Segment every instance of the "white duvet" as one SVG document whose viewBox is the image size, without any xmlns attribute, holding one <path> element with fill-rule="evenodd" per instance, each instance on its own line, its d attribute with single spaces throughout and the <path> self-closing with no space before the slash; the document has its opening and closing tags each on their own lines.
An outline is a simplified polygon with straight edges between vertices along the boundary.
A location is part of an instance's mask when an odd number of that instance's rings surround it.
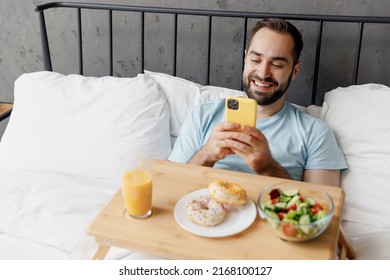
<svg viewBox="0 0 390 280">
<path fill-rule="evenodd" d="M 0 234 L 0 244 L 1 254 L 0 259 L 48 259 L 52 258 L 59 259 L 91 259 L 98 247 L 93 238 L 85 233 L 87 227 L 104 205 L 108 202 L 118 189 L 118 182 L 62 173 L 38 172 L 20 172 L 0 170 Z M 360 259 L 388 259 L 390 255 L 389 246 L 388 248 L 390 230 L 358 225 L 351 223 L 344 223 L 344 228 L 351 240 Z M 139 252 L 111 248 L 106 259 L 154 259 L 159 258 Z M 41 252 L 31 252 L 27 250 L 41 250 Z"/>
<path fill-rule="evenodd" d="M 4 171 L 0 170 L 0 232 L 26 240 L 61 249 L 76 259 L 90 259 L 98 248 L 92 236 L 88 236 L 85 232 L 88 225 L 118 189 L 118 182 L 68 174 L 41 172 L 24 172 Z M 110 251 L 111 258 L 120 258 L 131 252 L 115 249 Z"/>
</svg>

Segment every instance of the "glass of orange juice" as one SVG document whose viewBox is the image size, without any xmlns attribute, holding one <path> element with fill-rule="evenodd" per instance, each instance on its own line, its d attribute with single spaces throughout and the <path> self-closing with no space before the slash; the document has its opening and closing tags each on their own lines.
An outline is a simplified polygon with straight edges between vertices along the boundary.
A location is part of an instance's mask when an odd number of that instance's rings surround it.
<svg viewBox="0 0 390 280">
<path fill-rule="evenodd" d="M 150 160 L 145 153 L 138 151 L 133 151 L 125 154 L 121 157 L 121 162 L 123 173 L 122 175 L 121 188 L 127 213 L 129 217 L 141 219 L 149 217 L 152 213 L 152 180 Z"/>
</svg>

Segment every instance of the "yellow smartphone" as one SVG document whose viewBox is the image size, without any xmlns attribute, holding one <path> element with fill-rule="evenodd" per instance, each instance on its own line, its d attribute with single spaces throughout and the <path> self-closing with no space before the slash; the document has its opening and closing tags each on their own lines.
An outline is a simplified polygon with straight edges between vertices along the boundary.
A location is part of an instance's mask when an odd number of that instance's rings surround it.
<svg viewBox="0 0 390 280">
<path fill-rule="evenodd" d="M 226 98 L 225 105 L 226 112 L 225 115 L 225 120 L 228 122 L 232 122 L 254 127 L 256 126 L 257 110 L 257 102 L 253 99 L 242 97 L 230 96 Z"/>
</svg>

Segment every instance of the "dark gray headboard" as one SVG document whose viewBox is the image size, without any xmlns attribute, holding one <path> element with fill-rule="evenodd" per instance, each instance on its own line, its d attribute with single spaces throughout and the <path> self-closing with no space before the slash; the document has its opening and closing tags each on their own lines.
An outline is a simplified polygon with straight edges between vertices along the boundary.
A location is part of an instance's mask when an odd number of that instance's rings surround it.
<svg viewBox="0 0 390 280">
<path fill-rule="evenodd" d="M 388 37 L 390 25 L 390 17 L 383 17 L 319 15 L 287 14 L 252 12 L 242 12 L 165 8 L 146 7 L 123 5 L 85 3 L 55 2 L 36 6 L 36 10 L 39 14 L 41 30 L 44 70 L 57 70 L 53 68 L 50 44 L 51 37 L 47 35 L 48 26 L 45 19 L 46 11 L 63 8 L 74 10 L 76 14 L 75 18 L 77 27 L 72 31 L 77 39 L 78 74 L 83 74 L 86 66 L 84 43 L 86 39 L 83 28 L 83 16 L 86 10 L 99 10 L 106 13 L 107 31 L 107 56 L 107 75 L 116 75 L 114 69 L 117 62 L 115 58 L 115 41 L 124 37 L 116 35 L 115 18 L 119 12 L 129 13 L 133 17 L 137 17 L 139 31 L 137 36 L 132 39 L 139 43 L 132 45 L 137 47 L 136 58 L 128 59 L 138 68 L 137 72 L 141 73 L 145 68 L 145 62 L 152 60 L 145 51 L 148 43 L 148 39 L 145 30 L 147 26 L 146 17 L 150 15 L 160 15 L 169 16 L 171 23 L 167 26 L 163 27 L 164 33 L 163 37 L 169 36 L 170 47 L 159 51 L 170 54 L 169 69 L 163 71 L 173 75 L 179 75 L 177 66 L 181 64 L 180 60 L 185 60 L 187 56 L 177 52 L 180 46 L 178 42 L 181 35 L 180 27 L 184 19 L 189 16 L 200 18 L 205 21 L 204 28 L 201 32 L 204 36 L 204 48 L 202 57 L 196 58 L 197 62 L 204 65 L 200 80 L 201 84 L 212 84 L 212 76 L 216 69 L 224 70 L 222 66 L 211 69 L 215 56 L 221 57 L 224 48 L 215 49 L 214 45 L 220 34 L 221 29 L 214 28 L 215 22 L 224 18 L 235 19 L 234 23 L 239 26 L 239 38 L 233 38 L 238 45 L 237 55 L 238 63 L 235 71 L 240 72 L 243 67 L 243 58 L 248 29 L 250 29 L 252 21 L 267 17 L 280 17 L 301 24 L 310 24 L 310 28 L 302 28 L 305 44 L 311 39 L 312 47 L 307 47 L 302 54 L 312 61 L 306 67 L 310 67 L 312 73 L 303 78 L 310 92 L 305 105 L 322 103 L 319 87 L 320 66 L 325 63 L 331 63 L 335 68 L 340 61 L 327 61 L 321 60 L 324 49 L 323 44 L 325 26 L 327 32 L 338 34 L 338 24 L 348 24 L 344 27 L 349 28 L 355 44 L 349 48 L 350 52 L 344 55 L 353 56 L 350 79 L 349 81 L 343 81 L 344 85 L 358 84 L 360 75 L 366 73 L 361 70 L 361 51 L 365 46 L 364 36 L 371 33 L 371 29 L 366 30 L 366 25 L 381 25 L 385 33 L 373 39 Z M 328 42 L 332 45 L 332 40 L 344 40 L 336 37 Z M 378 42 L 389 45 L 389 38 L 384 42 Z M 388 60 L 388 50 L 384 57 Z M 157 54 L 152 54 L 156 56 L 152 59 L 159 59 Z M 193 39 L 199 41 L 199 36 Z M 229 57 L 229 51 L 224 56 Z M 305 90 L 301 87 L 295 90 Z M 235 88 L 241 87 L 239 83 Z M 306 54 L 310 51 L 312 55 Z"/>
</svg>

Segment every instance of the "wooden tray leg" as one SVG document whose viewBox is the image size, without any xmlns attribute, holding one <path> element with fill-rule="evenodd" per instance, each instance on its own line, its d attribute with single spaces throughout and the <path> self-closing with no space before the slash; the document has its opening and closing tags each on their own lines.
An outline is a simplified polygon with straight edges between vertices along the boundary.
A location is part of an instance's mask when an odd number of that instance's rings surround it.
<svg viewBox="0 0 390 280">
<path fill-rule="evenodd" d="M 353 260 L 357 258 L 356 252 L 354 250 L 343 229 L 342 225 L 340 225 L 339 237 L 338 241 L 338 245 L 340 250 L 339 257 L 340 260 L 344 260 L 346 259 Z"/>
<path fill-rule="evenodd" d="M 100 245 L 97 250 L 95 254 L 92 259 L 95 260 L 103 260 L 107 254 L 110 248 L 110 246 L 106 245 Z"/>
</svg>

